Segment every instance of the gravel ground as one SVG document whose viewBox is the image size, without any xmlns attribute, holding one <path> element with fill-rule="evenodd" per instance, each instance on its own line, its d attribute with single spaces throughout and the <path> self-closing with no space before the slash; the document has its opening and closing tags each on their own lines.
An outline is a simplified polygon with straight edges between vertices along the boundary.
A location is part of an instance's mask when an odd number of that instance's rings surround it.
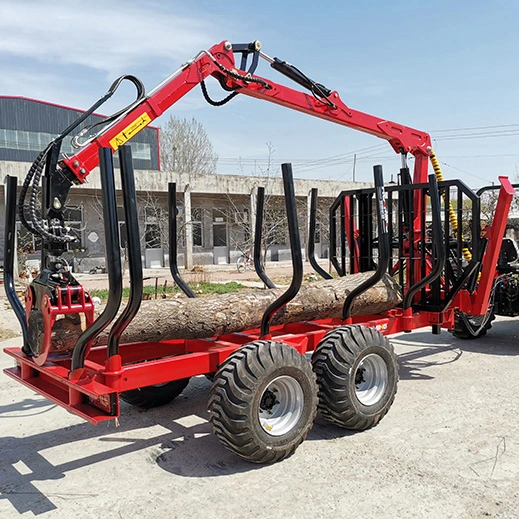
<svg viewBox="0 0 519 519">
<path fill-rule="evenodd" d="M 282 519 L 309 517 L 416 518 L 484 518 L 519 519 L 519 425 L 517 415 L 519 400 L 519 321 L 499 317 L 487 337 L 474 341 L 460 341 L 445 332 L 435 337 L 426 329 L 390 338 L 399 356 L 400 372 L 399 390 L 393 408 L 376 428 L 356 434 L 326 423 L 319 416 L 310 435 L 291 458 L 272 466 L 256 466 L 240 460 L 223 448 L 211 431 L 206 408 L 209 383 L 205 377 L 194 378 L 180 398 L 168 406 L 144 412 L 123 403 L 119 427 L 105 424 L 93 427 L 1 374 L 0 378 L 0 517 L 8 519 L 17 517 L 190 518 Z M 17 329 L 12 312 L 5 309 L 5 299 L 0 299 L 0 329 Z M 10 367 L 11 359 L 0 352 L 0 368 Z M 20 345 L 16 338 L 1 342 L 2 347 Z"/>
</svg>

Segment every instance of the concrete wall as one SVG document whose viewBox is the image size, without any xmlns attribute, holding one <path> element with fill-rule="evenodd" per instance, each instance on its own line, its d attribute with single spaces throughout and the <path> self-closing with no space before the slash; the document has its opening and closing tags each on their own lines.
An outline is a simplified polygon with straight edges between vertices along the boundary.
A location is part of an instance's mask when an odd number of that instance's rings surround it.
<svg viewBox="0 0 519 519">
<path fill-rule="evenodd" d="M 177 198 L 178 206 L 183 206 L 184 191 L 188 186 L 191 193 L 191 207 L 203 209 L 203 245 L 193 247 L 193 263 L 198 264 L 205 264 L 223 260 L 215 257 L 215 251 L 213 245 L 213 209 L 230 210 L 234 207 L 247 208 L 253 220 L 253 203 L 251 206 L 251 192 L 254 197 L 258 186 L 264 186 L 270 202 L 283 207 L 283 186 L 280 178 L 269 178 L 231 175 L 183 174 L 156 171 L 136 170 L 135 174 L 138 197 L 140 230 L 142 237 L 145 227 L 143 208 L 149 199 L 162 208 L 163 215 L 167 215 L 167 191 L 169 182 L 175 182 L 177 186 Z M 104 232 L 100 191 L 101 187 L 99 173 L 97 169 L 89 175 L 87 184 L 71 187 L 67 205 L 71 207 L 81 205 L 83 209 L 83 245 L 87 251 L 70 253 L 71 259 L 81 270 L 88 270 L 94 266 L 104 265 Z M 295 179 L 295 189 L 300 205 L 306 207 L 307 195 L 311 188 L 315 187 L 319 188 L 319 196 L 332 200 L 343 190 L 364 187 L 369 187 L 369 183 L 334 182 L 318 180 L 307 180 Z M 4 229 L 4 184 L 6 175 L 16 176 L 20 187 L 30 166 L 28 163 L 0 161 L 0 229 Z M 148 253 L 142 238 L 142 255 L 145 263 L 153 261 L 155 265 L 160 256 L 164 264 L 168 263 L 168 241 L 164 236 L 162 253 L 154 251 Z M 225 261 L 235 262 L 241 253 L 236 243 L 240 241 L 239 236 L 228 236 L 228 251 L 217 250 L 219 254 L 225 256 Z M 267 254 L 268 259 L 277 260 L 290 259 L 288 243 L 271 246 Z M 182 266 L 183 256 L 182 239 L 178 246 L 180 255 L 178 262 Z M 0 236 L 0 258 L 3 257 L 3 245 L 4 237 L 2 232 Z M 300 222 L 303 235 L 306 225 L 306 216 Z M 116 170 L 116 187 L 120 190 L 120 177 Z M 122 199 L 118 198 L 118 206 L 123 206 Z M 234 225 L 232 233 L 240 232 Z M 182 230 L 181 216 L 178 229 Z M 305 236 L 301 241 L 305 244 Z"/>
<path fill-rule="evenodd" d="M 236 195 L 241 194 L 248 195 L 251 191 L 259 186 L 265 187 L 266 193 L 283 196 L 282 178 L 272 178 L 232 175 L 198 174 L 188 174 L 148 170 L 135 170 L 136 191 L 167 193 L 169 182 L 176 182 L 178 191 L 183 191 L 188 184 L 194 193 L 222 194 Z M 300 179 L 294 178 L 295 193 L 299 196 L 306 196 L 312 188 L 319 188 L 319 196 L 326 197 L 336 197 L 341 191 L 371 186 L 371 183 L 361 182 L 348 182 Z M 0 178 L 2 185 L 6 175 L 18 176 L 20 186 L 30 166 L 30 163 L 0 161 Z M 89 175 L 86 183 L 80 186 L 74 186 L 71 190 L 101 190 L 99 171 L 96 167 Z M 119 173 L 116 169 L 116 188 L 121 189 Z"/>
</svg>

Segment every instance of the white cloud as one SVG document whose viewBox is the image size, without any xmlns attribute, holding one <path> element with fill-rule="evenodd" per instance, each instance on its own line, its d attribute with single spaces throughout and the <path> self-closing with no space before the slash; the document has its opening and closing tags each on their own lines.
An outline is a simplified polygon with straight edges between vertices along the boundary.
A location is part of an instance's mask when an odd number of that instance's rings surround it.
<svg viewBox="0 0 519 519">
<path fill-rule="evenodd" d="M 0 48 L 4 57 L 8 55 L 21 59 L 29 59 L 50 64 L 78 65 L 105 72 L 113 76 L 139 65 L 160 61 L 177 65 L 191 57 L 196 52 L 222 39 L 220 21 L 181 13 L 179 8 L 162 6 L 154 2 L 140 2 L 136 4 L 120 0 L 104 1 L 72 2 L 60 0 L 42 2 L 31 0 L 14 1 L 2 0 L 0 4 Z"/>
<path fill-rule="evenodd" d="M 96 92 L 92 93 L 87 92 L 83 89 L 72 87 L 70 83 L 55 75 L 48 73 L 43 73 L 36 71 L 28 70 L 26 71 L 17 71 L 16 74 L 8 74 L 0 75 L 0 95 L 9 95 L 40 99 L 77 108 L 85 108 L 92 104 L 94 100 L 93 96 L 100 97 L 106 89 L 104 84 L 100 85 Z"/>
</svg>

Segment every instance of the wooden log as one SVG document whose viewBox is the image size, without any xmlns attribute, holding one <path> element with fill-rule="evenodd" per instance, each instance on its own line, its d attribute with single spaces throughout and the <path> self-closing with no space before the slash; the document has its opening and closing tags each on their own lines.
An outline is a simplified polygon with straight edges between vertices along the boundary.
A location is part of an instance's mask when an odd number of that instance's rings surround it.
<svg viewBox="0 0 519 519">
<path fill-rule="evenodd" d="M 190 339 L 210 337 L 259 328 L 264 311 L 284 291 L 277 289 L 247 291 L 190 299 L 185 298 L 143 301 L 139 312 L 122 335 L 121 343 L 146 342 L 173 339 Z M 273 316 L 272 325 L 341 317 L 344 300 L 349 292 L 371 276 L 371 271 L 339 278 L 304 284 L 295 298 Z M 400 287 L 392 277 L 385 275 L 381 281 L 357 298 L 352 309 L 352 315 L 364 315 L 381 313 L 397 306 L 402 300 Z M 58 320 L 53 330 L 52 351 L 71 350 L 81 331 L 69 325 L 63 327 Z M 93 345 L 97 346 L 107 344 L 109 328 L 98 336 Z"/>
</svg>

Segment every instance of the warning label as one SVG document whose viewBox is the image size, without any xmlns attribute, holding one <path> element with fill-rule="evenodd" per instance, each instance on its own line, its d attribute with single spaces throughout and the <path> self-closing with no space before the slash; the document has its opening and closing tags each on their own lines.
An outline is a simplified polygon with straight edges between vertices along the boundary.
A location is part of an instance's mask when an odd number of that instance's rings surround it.
<svg viewBox="0 0 519 519">
<path fill-rule="evenodd" d="M 151 121 L 151 119 L 147 113 L 143 113 L 139 118 L 134 121 L 129 125 L 122 131 L 110 140 L 109 142 L 114 151 L 118 149 L 122 145 L 132 138 L 139 132 L 147 126 Z"/>
</svg>

